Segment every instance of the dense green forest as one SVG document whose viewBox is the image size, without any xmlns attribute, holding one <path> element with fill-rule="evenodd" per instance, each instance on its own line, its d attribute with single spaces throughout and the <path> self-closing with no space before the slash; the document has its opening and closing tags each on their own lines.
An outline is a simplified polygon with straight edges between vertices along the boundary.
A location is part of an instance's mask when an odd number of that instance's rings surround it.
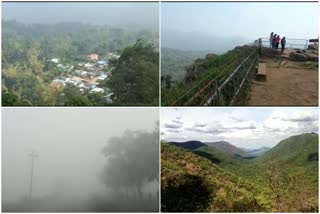
<svg viewBox="0 0 320 214">
<path fill-rule="evenodd" d="M 86 106 L 95 105 L 158 105 L 158 82 L 159 77 L 158 70 L 159 65 L 158 32 L 145 30 L 119 29 L 106 26 L 75 23 L 45 24 L 24 24 L 14 21 L 2 21 L 2 105 L 8 106 L 17 105 L 51 106 L 56 105 Z M 99 55 L 99 59 L 108 61 L 108 68 L 102 68 L 100 72 L 106 73 L 107 78 L 99 82 L 99 87 L 103 87 L 105 91 L 112 95 L 112 102 L 107 102 L 105 94 L 99 93 L 81 93 L 78 87 L 68 84 L 63 87 L 51 84 L 54 80 L 58 81 L 72 76 L 75 70 L 85 70 L 82 64 L 89 63 L 87 56 L 92 53 Z M 59 59 L 59 64 L 52 63 L 52 59 Z M 108 55 L 117 57 L 107 59 Z"/>
<path fill-rule="evenodd" d="M 166 48 L 161 48 L 161 71 L 162 87 L 167 87 L 167 88 L 176 84 L 182 81 L 183 81 L 184 78 L 186 74 L 186 69 L 193 63 L 195 59 L 204 57 L 207 53 L 206 51 L 185 51 L 176 49 Z"/>
<path fill-rule="evenodd" d="M 293 136 L 280 142 L 275 146 L 258 157 L 250 159 L 244 158 L 238 155 L 232 155 L 211 146 L 204 144 L 194 147 L 187 147 L 177 143 L 162 143 L 161 148 L 161 187 L 162 211 L 167 212 L 208 212 L 318 212 L 318 134 L 310 133 Z"/>
</svg>

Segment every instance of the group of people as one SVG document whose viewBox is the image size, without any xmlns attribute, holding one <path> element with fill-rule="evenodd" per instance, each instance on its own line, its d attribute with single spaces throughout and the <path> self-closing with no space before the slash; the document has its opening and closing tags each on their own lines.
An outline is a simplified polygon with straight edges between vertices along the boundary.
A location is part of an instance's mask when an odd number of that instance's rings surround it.
<svg viewBox="0 0 320 214">
<path fill-rule="evenodd" d="M 281 44 L 281 51 L 283 52 L 285 48 L 286 43 L 286 39 L 284 36 L 281 40 L 280 35 L 278 35 L 273 32 L 271 32 L 269 40 L 270 42 L 270 48 L 278 49 L 280 42 Z"/>
</svg>

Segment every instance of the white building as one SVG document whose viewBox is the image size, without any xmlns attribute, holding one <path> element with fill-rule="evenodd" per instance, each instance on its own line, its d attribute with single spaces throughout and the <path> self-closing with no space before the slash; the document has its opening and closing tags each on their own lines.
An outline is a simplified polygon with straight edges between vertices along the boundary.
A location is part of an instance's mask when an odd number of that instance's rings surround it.
<svg viewBox="0 0 320 214">
<path fill-rule="evenodd" d="M 58 58 L 55 58 L 51 59 L 51 62 L 56 63 L 60 62 L 59 61 L 59 59 Z"/>
<path fill-rule="evenodd" d="M 104 93 L 104 89 L 97 87 L 93 88 L 90 92 L 91 93 Z"/>
<path fill-rule="evenodd" d="M 107 75 L 105 74 L 101 74 L 98 78 L 98 80 L 105 80 L 107 77 Z"/>
<path fill-rule="evenodd" d="M 103 97 L 105 98 L 107 103 L 112 103 L 113 99 L 112 101 L 112 95 L 115 93 L 110 93 L 105 96 Z"/>
</svg>

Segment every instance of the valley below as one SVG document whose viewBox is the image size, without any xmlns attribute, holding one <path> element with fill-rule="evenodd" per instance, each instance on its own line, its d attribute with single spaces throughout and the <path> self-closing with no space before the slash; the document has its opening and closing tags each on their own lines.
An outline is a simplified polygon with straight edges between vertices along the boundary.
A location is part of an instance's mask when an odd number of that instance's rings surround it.
<svg viewBox="0 0 320 214">
<path fill-rule="evenodd" d="M 318 212 L 318 133 L 306 133 L 287 138 L 271 148 L 265 147 L 254 149 L 239 148 L 227 142 L 223 141 L 210 143 L 197 141 L 177 142 L 161 142 L 161 212 Z"/>
</svg>

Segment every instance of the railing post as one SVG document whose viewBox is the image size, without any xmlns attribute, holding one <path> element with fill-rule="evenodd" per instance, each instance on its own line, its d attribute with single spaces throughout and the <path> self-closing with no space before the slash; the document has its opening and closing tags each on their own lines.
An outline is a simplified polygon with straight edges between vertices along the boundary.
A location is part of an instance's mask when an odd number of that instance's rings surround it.
<svg viewBox="0 0 320 214">
<path fill-rule="evenodd" d="M 259 50 L 259 55 L 261 58 L 262 53 L 262 49 L 261 51 L 262 47 L 262 38 L 259 38 L 259 48 L 258 46 Z"/>
</svg>

